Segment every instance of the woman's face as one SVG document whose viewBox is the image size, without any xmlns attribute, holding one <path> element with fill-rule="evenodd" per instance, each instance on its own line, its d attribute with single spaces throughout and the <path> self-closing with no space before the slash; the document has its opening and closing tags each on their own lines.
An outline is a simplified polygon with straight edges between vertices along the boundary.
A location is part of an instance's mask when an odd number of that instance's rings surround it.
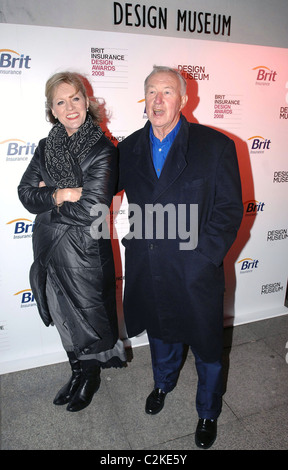
<svg viewBox="0 0 288 470">
<path fill-rule="evenodd" d="M 76 93 L 75 87 L 69 84 L 65 83 L 61 83 L 55 90 L 52 105 L 52 112 L 55 117 L 63 124 L 66 130 L 68 135 L 70 136 L 78 130 L 81 125 L 85 122 L 87 111 L 89 104 L 89 100 L 84 98 L 83 94 L 80 91 Z"/>
</svg>

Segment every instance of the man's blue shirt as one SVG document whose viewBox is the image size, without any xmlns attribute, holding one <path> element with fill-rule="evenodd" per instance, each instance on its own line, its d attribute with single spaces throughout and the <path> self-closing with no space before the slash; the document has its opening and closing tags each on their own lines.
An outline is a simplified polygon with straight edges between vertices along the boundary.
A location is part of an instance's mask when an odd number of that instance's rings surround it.
<svg viewBox="0 0 288 470">
<path fill-rule="evenodd" d="M 150 130 L 150 139 L 152 151 L 153 162 L 157 176 L 159 179 L 164 164 L 168 153 L 181 125 L 181 120 L 179 120 L 177 124 L 167 136 L 161 141 L 154 135 L 153 130 L 151 125 Z"/>
</svg>

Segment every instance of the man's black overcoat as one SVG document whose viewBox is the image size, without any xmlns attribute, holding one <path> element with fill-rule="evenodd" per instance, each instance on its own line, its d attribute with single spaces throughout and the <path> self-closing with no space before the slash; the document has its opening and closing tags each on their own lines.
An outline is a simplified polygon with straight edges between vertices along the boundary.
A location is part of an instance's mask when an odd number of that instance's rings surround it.
<svg viewBox="0 0 288 470">
<path fill-rule="evenodd" d="M 211 362 L 218 360 L 222 352 L 224 276 L 223 259 L 234 241 L 242 219 L 243 208 L 238 164 L 234 142 L 223 134 L 203 125 L 189 123 L 181 116 L 182 124 L 169 152 L 159 180 L 156 175 L 152 160 L 149 137 L 150 121 L 141 129 L 135 132 L 118 145 L 120 159 L 119 190 L 125 190 L 130 207 L 130 232 L 122 241 L 125 247 L 125 274 L 124 313 L 129 338 L 146 330 L 151 334 L 168 342 L 182 342 L 191 346 L 202 359 Z M 182 235 L 186 228 L 188 233 L 198 230 L 198 245 L 192 249 Z M 198 210 L 198 225 L 190 205 L 197 204 Z M 161 208 L 166 210 L 166 222 L 161 224 Z M 187 209 L 184 214 L 183 203 Z M 159 223 L 158 233 L 156 219 Z M 154 221 L 150 217 L 154 213 Z"/>
</svg>

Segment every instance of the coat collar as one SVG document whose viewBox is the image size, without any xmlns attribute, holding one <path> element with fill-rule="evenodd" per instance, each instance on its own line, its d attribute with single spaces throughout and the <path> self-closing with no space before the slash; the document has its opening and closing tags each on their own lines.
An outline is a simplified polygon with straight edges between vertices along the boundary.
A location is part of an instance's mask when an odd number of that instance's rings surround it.
<svg viewBox="0 0 288 470">
<path fill-rule="evenodd" d="M 181 174 L 187 165 L 186 154 L 188 149 L 189 125 L 185 117 L 181 114 L 181 126 L 168 154 L 159 179 L 158 178 L 155 171 L 152 159 L 149 133 L 151 125 L 150 121 L 147 122 L 140 134 L 140 136 L 135 145 L 133 151 L 135 155 L 135 170 L 139 172 L 143 178 L 153 183 L 154 188 L 152 196 L 153 202 L 159 198 L 163 192 L 167 191 L 174 182 Z"/>
</svg>

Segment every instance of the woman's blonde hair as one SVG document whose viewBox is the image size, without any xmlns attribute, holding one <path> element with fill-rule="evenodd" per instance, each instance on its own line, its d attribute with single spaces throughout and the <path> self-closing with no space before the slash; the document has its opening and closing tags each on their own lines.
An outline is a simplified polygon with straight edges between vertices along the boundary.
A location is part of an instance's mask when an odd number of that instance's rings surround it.
<svg viewBox="0 0 288 470">
<path fill-rule="evenodd" d="M 86 79 L 77 73 L 71 72 L 60 72 L 51 76 L 46 83 L 45 92 L 46 100 L 46 112 L 48 120 L 53 124 L 57 123 L 57 119 L 53 116 L 52 111 L 52 107 L 54 94 L 56 89 L 60 84 L 65 83 L 71 85 L 75 88 L 76 93 L 81 92 L 86 100 L 88 96 L 89 102 L 89 106 L 87 112 L 91 115 L 94 125 L 98 125 L 101 121 L 100 110 L 99 104 L 93 96 L 89 96 L 87 92 L 88 85 L 91 90 L 93 95 L 92 88 L 87 79 Z"/>
</svg>

